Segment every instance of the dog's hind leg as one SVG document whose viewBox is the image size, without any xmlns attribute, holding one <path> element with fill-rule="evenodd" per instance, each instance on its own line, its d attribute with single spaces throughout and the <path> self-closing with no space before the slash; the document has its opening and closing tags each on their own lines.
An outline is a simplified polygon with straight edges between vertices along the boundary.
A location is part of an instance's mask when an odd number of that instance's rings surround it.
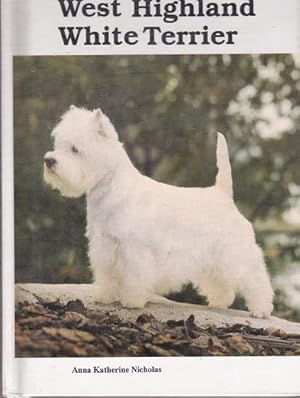
<svg viewBox="0 0 300 398">
<path fill-rule="evenodd" d="M 244 296 L 248 309 L 253 317 L 264 318 L 269 317 L 273 309 L 273 291 L 268 273 L 267 272 L 262 252 L 258 246 L 254 246 L 248 258 L 242 261 L 247 261 L 246 267 L 246 272 L 240 286 L 240 293 Z"/>
<path fill-rule="evenodd" d="M 258 286 L 253 286 L 253 284 L 248 285 L 243 291 L 243 295 L 245 299 L 248 309 L 253 317 L 260 318 L 266 318 L 270 316 L 273 309 L 272 299 L 273 297 L 273 292 L 269 280 L 262 275 L 259 276 L 261 280 Z M 252 278 L 252 282 L 256 282 L 253 280 Z"/>
<path fill-rule="evenodd" d="M 273 291 L 267 273 L 262 271 L 263 272 L 256 272 L 254 276 L 250 276 L 247 284 L 241 292 L 245 299 L 248 309 L 253 317 L 260 318 L 265 318 L 271 315 L 273 308 L 273 303 L 272 305 L 273 297 Z"/>
</svg>

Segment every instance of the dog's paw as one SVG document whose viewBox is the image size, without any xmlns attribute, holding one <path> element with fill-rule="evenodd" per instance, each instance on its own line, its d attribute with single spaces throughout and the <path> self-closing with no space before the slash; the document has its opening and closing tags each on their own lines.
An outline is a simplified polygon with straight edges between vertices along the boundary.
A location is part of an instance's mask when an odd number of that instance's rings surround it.
<svg viewBox="0 0 300 398">
<path fill-rule="evenodd" d="M 145 297 L 139 296 L 141 297 L 135 296 L 121 296 L 120 300 L 123 307 L 130 308 L 144 308 L 145 305 L 147 301 Z"/>
<path fill-rule="evenodd" d="M 232 303 L 234 299 L 234 295 L 227 297 L 224 294 L 224 297 L 220 297 L 214 298 L 210 297 L 209 300 L 209 305 L 208 303 L 209 308 L 216 309 L 227 309 Z"/>
<path fill-rule="evenodd" d="M 270 315 L 265 313 L 265 312 L 258 311 L 260 310 L 254 310 L 256 311 L 251 311 L 250 313 L 251 317 L 257 318 L 260 319 L 264 319 L 268 317 Z"/>
<path fill-rule="evenodd" d="M 118 296 L 114 292 L 107 290 L 101 290 L 96 293 L 96 300 L 103 304 L 110 304 L 119 300 Z"/>
<path fill-rule="evenodd" d="M 250 309 L 250 315 L 255 318 L 262 319 L 268 318 L 271 314 L 273 309 L 273 305 L 271 304 L 267 304 L 263 309 L 262 307 L 254 308 Z"/>
<path fill-rule="evenodd" d="M 235 297 L 235 293 L 232 289 L 228 288 L 217 289 L 216 287 L 212 288 L 211 286 L 210 290 L 207 295 L 208 299 L 208 305 L 210 308 L 217 309 L 227 309 L 233 302 Z"/>
<path fill-rule="evenodd" d="M 268 318 L 271 314 L 270 312 L 267 312 L 256 310 L 250 312 L 251 317 L 252 317 L 260 319 L 264 319 Z"/>
<path fill-rule="evenodd" d="M 219 300 L 210 300 L 208 306 L 209 308 L 214 309 L 227 309 L 229 305 L 228 304 L 228 303 L 224 301 L 225 302 L 223 302 Z"/>
<path fill-rule="evenodd" d="M 117 301 L 118 300 L 114 297 L 103 296 L 99 296 L 98 298 L 97 296 L 97 301 L 103 304 L 108 305 L 106 304 L 111 304 Z"/>
</svg>

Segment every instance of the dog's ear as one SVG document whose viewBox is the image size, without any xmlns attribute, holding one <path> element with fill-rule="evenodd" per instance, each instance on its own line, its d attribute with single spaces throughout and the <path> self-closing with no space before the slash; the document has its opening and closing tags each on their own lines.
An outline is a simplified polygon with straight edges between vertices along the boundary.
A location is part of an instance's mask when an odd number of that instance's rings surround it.
<svg viewBox="0 0 300 398">
<path fill-rule="evenodd" d="M 110 121 L 107 117 L 101 110 L 99 107 L 98 109 L 97 109 L 93 111 L 98 127 L 98 133 L 104 137 L 111 139 L 118 140 L 118 136 L 114 127 Z"/>
<path fill-rule="evenodd" d="M 76 108 L 76 106 L 75 105 L 71 105 L 69 109 L 71 111 L 75 110 Z"/>
<path fill-rule="evenodd" d="M 100 108 L 99 108 L 95 110 L 94 109 L 94 113 L 96 118 L 98 122 L 101 122 L 102 112 Z"/>
<path fill-rule="evenodd" d="M 102 116 L 103 114 L 100 108 L 97 109 L 93 111 L 93 112 L 95 116 L 97 123 L 98 127 L 98 131 L 101 135 L 105 136 L 105 135 L 102 123 Z"/>
</svg>

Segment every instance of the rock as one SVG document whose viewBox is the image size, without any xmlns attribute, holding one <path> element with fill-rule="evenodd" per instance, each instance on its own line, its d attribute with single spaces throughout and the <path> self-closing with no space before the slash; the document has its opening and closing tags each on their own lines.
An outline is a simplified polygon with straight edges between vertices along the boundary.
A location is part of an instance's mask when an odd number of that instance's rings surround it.
<svg viewBox="0 0 300 398">
<path fill-rule="evenodd" d="M 249 312 L 231 309 L 225 310 L 211 309 L 206 306 L 197 305 L 173 302 L 169 300 L 164 303 L 158 304 L 148 303 L 144 309 L 130 309 L 124 308 L 118 303 L 107 305 L 102 304 L 95 299 L 97 296 L 95 286 L 91 284 L 16 284 L 16 303 L 25 302 L 34 304 L 42 301 L 52 303 L 56 301 L 65 304 L 70 301 L 80 299 L 88 310 L 99 311 L 108 311 L 117 315 L 121 318 L 130 321 L 134 321 L 142 314 L 148 313 L 153 315 L 157 319 L 162 321 L 187 319 L 190 314 L 194 315 L 196 323 L 201 326 L 214 325 L 217 327 L 239 324 L 248 325 L 254 328 L 270 328 L 276 330 L 281 330 L 287 333 L 291 333 L 300 334 L 300 323 L 291 322 L 272 316 L 267 319 L 257 319 L 250 317 Z"/>
</svg>

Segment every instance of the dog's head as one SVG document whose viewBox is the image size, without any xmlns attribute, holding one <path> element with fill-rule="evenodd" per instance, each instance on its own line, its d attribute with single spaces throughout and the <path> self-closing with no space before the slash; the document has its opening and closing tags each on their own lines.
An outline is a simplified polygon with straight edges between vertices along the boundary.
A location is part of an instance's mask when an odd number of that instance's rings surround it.
<svg viewBox="0 0 300 398">
<path fill-rule="evenodd" d="M 118 136 L 113 126 L 110 121 L 100 109 L 92 111 L 76 107 L 72 105 L 69 110 L 62 117 L 60 121 L 53 130 L 51 134 L 54 139 L 54 150 L 45 154 L 44 161 L 44 180 L 54 188 L 58 189 L 62 195 L 69 197 L 78 197 L 89 192 L 103 177 L 113 170 L 114 164 L 114 148 L 119 145 Z"/>
</svg>

